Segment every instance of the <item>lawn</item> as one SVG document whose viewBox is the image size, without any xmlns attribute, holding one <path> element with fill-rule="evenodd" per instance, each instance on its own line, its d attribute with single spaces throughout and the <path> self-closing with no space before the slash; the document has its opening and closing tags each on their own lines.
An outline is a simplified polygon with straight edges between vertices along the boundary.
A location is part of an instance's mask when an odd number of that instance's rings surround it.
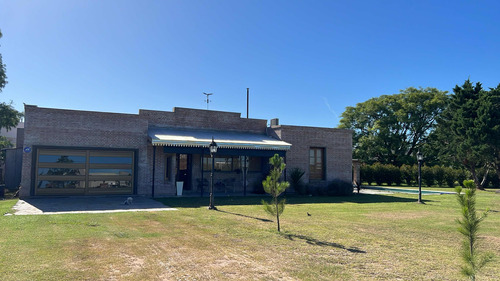
<svg viewBox="0 0 500 281">
<path fill-rule="evenodd" d="M 288 204 L 282 217 L 282 233 L 277 233 L 275 221 L 265 213 L 260 205 L 261 197 L 217 197 L 215 202 L 220 211 L 207 211 L 208 198 L 169 198 L 162 201 L 179 211 L 97 214 L 79 214 L 0 217 L 0 275 L 2 280 L 265 280 L 460 280 L 459 270 L 460 260 L 458 253 L 461 239 L 454 220 L 460 215 L 454 195 L 427 195 L 423 198 L 427 204 L 417 204 L 414 194 L 375 195 L 361 194 L 348 197 L 288 197 Z M 478 210 L 492 209 L 481 228 L 481 249 L 494 252 L 498 258 L 481 272 L 477 280 L 498 280 L 500 272 L 497 262 L 500 257 L 500 193 L 480 191 L 478 195 Z M 9 211 L 15 200 L 0 201 L 1 214 Z"/>
</svg>

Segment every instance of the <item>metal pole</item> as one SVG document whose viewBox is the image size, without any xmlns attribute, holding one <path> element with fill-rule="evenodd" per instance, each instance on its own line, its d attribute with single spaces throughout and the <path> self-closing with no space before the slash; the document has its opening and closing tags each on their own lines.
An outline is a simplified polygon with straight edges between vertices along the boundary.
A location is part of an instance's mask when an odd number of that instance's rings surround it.
<svg viewBox="0 0 500 281">
<path fill-rule="evenodd" d="M 247 120 L 249 117 L 249 88 L 247 88 Z"/>
<path fill-rule="evenodd" d="M 153 157 L 152 174 L 152 196 L 154 199 L 155 193 L 155 171 L 156 153 L 156 146 L 153 146 Z"/>
<path fill-rule="evenodd" d="M 213 179 L 214 175 L 214 156 L 212 152 L 211 154 L 211 158 L 212 162 L 211 173 L 210 178 L 211 176 L 210 183 L 210 197 L 209 210 L 217 210 L 215 206 L 214 205 L 214 197 L 213 193 L 214 185 Z"/>
<path fill-rule="evenodd" d="M 418 203 L 422 203 L 421 196 L 422 195 L 421 190 L 421 162 L 423 161 L 419 160 L 418 163 L 418 182 L 419 188 Z"/>
<path fill-rule="evenodd" d="M 249 156 L 244 156 L 243 160 L 244 162 L 243 174 L 244 196 L 246 196 L 247 186 L 247 169 L 248 171 L 247 162 L 247 157 Z"/>
<path fill-rule="evenodd" d="M 204 172 L 203 168 L 204 158 L 204 154 L 203 150 L 200 157 L 201 169 L 201 183 L 200 181 L 201 187 L 201 195 L 199 196 L 203 197 L 204 189 Z"/>
</svg>

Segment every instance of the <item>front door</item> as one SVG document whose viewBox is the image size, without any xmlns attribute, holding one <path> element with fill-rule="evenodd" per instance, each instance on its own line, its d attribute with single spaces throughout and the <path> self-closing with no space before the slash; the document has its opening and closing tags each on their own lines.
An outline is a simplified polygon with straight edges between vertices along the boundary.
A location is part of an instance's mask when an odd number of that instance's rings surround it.
<svg viewBox="0 0 500 281">
<path fill-rule="evenodd" d="M 191 175 L 192 155 L 190 154 L 177 154 L 177 181 L 181 181 L 184 182 L 183 186 L 185 191 L 186 190 L 191 190 Z"/>
</svg>

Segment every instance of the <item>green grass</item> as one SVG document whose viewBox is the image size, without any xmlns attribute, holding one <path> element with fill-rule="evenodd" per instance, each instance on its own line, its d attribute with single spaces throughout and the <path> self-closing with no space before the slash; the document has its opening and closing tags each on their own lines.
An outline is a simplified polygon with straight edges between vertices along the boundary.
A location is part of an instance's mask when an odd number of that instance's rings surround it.
<svg viewBox="0 0 500 281">
<path fill-rule="evenodd" d="M 220 211 L 207 211 L 208 198 L 170 198 L 162 200 L 167 205 L 178 208 L 180 211 L 97 214 L 79 214 L 24 216 L 0 216 L 0 275 L 2 280 L 251 280 L 457 280 L 462 278 L 459 274 L 459 249 L 461 240 L 454 220 L 460 216 L 454 195 L 424 195 L 425 205 L 415 203 L 415 195 L 404 194 L 382 195 L 361 194 L 348 197 L 288 197 L 285 211 L 282 216 L 282 233 L 278 233 L 273 218 L 267 215 L 260 204 L 261 197 L 216 197 L 215 202 Z M 492 251 L 500 259 L 500 194 L 492 192 L 479 192 L 477 202 L 479 211 L 488 208 L 492 210 L 480 229 L 481 249 Z M 478 275 L 478 280 L 498 280 L 500 269 L 494 261 Z M 0 201 L 0 212 L 5 213 L 11 208 L 15 200 Z"/>
</svg>

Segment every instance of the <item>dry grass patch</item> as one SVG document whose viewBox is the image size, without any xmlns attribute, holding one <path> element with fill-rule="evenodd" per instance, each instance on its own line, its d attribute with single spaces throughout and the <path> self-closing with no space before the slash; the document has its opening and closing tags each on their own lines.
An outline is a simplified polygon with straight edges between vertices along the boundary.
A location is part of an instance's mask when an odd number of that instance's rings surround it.
<svg viewBox="0 0 500 281">
<path fill-rule="evenodd" d="M 454 196 L 425 196 L 427 205 L 416 204 L 413 196 L 396 194 L 380 196 L 359 195 L 341 198 L 289 197 L 287 206 L 282 218 L 283 233 L 275 232 L 275 222 L 263 212 L 259 197 L 237 198 L 216 198 L 216 204 L 221 211 L 207 211 L 205 198 L 173 198 L 165 200 L 166 204 L 180 209 L 174 212 L 153 212 L 35 216 L 16 216 L 0 217 L 0 275 L 3 280 L 457 280 L 461 278 L 458 272 L 460 260 L 458 254 L 460 241 L 454 220 L 459 215 Z M 500 257 L 500 212 L 492 212 L 483 225 L 481 247 L 490 249 Z M 479 192 L 478 205 L 500 211 L 500 194 Z M 500 268 L 489 265 L 478 277 L 482 280 L 495 280 L 500 274 Z M 5 207 L 6 202 L 0 202 L 0 209 Z"/>
</svg>

